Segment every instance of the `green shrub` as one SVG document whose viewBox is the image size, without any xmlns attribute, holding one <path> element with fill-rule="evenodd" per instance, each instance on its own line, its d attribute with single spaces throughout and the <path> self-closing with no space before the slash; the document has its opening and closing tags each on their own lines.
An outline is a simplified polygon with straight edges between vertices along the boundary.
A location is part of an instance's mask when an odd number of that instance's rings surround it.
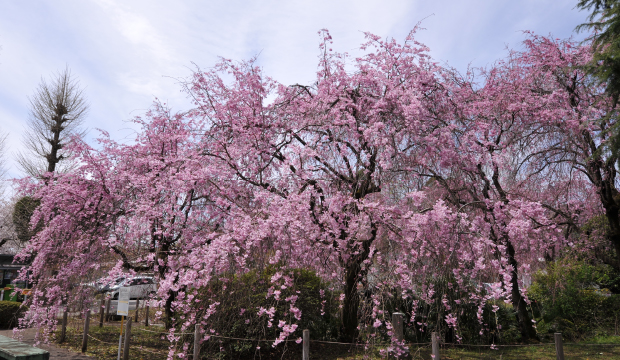
<svg viewBox="0 0 620 360">
<path fill-rule="evenodd" d="M 24 196 L 17 201 L 14 208 L 12 216 L 13 224 L 14 224 L 18 239 L 22 242 L 27 242 L 37 233 L 42 229 L 43 225 L 41 220 L 33 230 L 31 227 L 30 220 L 36 208 L 40 206 L 40 200 L 32 198 L 28 196 Z"/>
<path fill-rule="evenodd" d="M 564 337 L 572 341 L 580 340 L 587 337 L 616 333 L 615 325 L 620 316 L 620 296 L 611 294 L 610 289 L 603 287 L 609 284 L 615 284 L 617 276 L 611 267 L 604 265 L 594 265 L 581 261 L 564 259 L 555 263 L 550 263 L 544 271 L 539 272 L 535 275 L 533 284 L 529 291 L 530 297 L 534 302 L 535 313 L 539 319 L 538 329 L 541 334 L 550 336 L 553 332 L 562 332 Z"/>
<path fill-rule="evenodd" d="M 278 326 L 279 320 L 297 324 L 297 329 L 288 339 L 296 339 L 302 336 L 303 329 L 310 329 L 313 339 L 330 340 L 336 339 L 339 321 L 336 317 L 338 312 L 338 302 L 334 300 L 333 293 L 328 290 L 328 284 L 324 283 L 315 273 L 304 269 L 282 270 L 271 266 L 261 272 L 253 271 L 240 275 L 234 275 L 214 281 L 207 287 L 198 289 L 194 296 L 200 301 L 194 306 L 199 307 L 198 316 L 204 319 L 209 304 L 220 303 L 216 307 L 216 312 L 209 316 L 204 327 L 208 331 L 213 330 L 216 335 L 246 339 L 267 339 L 271 342 L 260 342 L 240 341 L 215 338 L 208 342 L 209 352 L 220 352 L 221 358 L 250 358 L 260 352 L 261 356 L 267 356 L 274 352 L 281 351 L 282 345 L 274 350 L 271 345 L 278 336 L 281 330 Z M 292 279 L 292 285 L 283 289 L 280 281 L 271 283 L 272 276 L 278 272 Z M 290 303 L 284 300 L 291 296 L 298 296 L 294 306 L 301 311 L 301 320 L 296 320 L 290 310 Z M 258 316 L 259 308 L 269 309 L 272 307 L 276 310 L 273 322 L 269 324 L 267 315 Z M 268 295 L 269 288 L 281 291 L 279 301 Z"/>
<path fill-rule="evenodd" d="M 18 302 L 8 301 L 0 301 L 0 329 L 10 329 L 16 327 L 18 324 L 18 319 L 21 318 L 27 309 L 27 308 L 22 306 L 22 304 Z"/>
</svg>

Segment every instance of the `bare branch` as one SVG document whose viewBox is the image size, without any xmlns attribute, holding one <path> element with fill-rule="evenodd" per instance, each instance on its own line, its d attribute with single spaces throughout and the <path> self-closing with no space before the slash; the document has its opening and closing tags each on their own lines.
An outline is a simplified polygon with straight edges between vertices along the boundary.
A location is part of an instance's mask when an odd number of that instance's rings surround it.
<svg viewBox="0 0 620 360">
<path fill-rule="evenodd" d="M 72 136 L 82 136 L 86 133 L 81 127 L 88 110 L 88 106 L 83 95 L 83 91 L 79 86 L 78 80 L 72 79 L 70 70 L 66 68 L 62 73 L 58 73 L 56 77 L 49 83 L 43 79 L 34 94 L 30 99 L 30 115 L 23 141 L 27 150 L 17 154 L 17 161 L 23 171 L 29 175 L 39 178 L 44 172 L 64 171 L 71 166 L 66 164 L 59 168 L 58 164 L 63 162 L 70 156 L 64 148 Z"/>
</svg>

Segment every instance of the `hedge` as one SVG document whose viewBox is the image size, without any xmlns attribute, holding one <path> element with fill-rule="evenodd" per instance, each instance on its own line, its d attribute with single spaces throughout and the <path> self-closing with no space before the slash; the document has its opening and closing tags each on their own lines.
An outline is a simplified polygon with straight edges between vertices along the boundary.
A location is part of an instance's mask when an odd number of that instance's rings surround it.
<svg viewBox="0 0 620 360">
<path fill-rule="evenodd" d="M 23 315 L 27 309 L 25 306 L 22 306 L 22 303 L 10 301 L 0 301 L 0 329 L 12 329 L 18 325 L 18 319 L 23 316 Z"/>
</svg>

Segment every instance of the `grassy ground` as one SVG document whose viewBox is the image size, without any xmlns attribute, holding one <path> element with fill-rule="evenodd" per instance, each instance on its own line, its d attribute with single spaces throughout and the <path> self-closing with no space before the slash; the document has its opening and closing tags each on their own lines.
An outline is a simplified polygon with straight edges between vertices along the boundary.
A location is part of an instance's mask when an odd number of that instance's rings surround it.
<svg viewBox="0 0 620 360">
<path fill-rule="evenodd" d="M 139 330 L 142 327 L 132 327 L 132 331 L 130 351 L 130 359 L 156 360 L 161 359 L 165 359 L 168 349 L 166 340 L 162 340 L 159 335 Z M 118 346 L 120 331 L 120 326 L 105 326 L 101 328 L 96 325 L 89 328 L 89 334 L 93 337 L 89 337 L 88 342 L 87 354 L 92 355 L 100 359 L 117 359 Z M 81 351 L 83 333 L 81 328 L 68 328 L 66 341 L 61 345 L 77 351 Z"/>
<path fill-rule="evenodd" d="M 488 348 L 478 349 L 443 349 L 441 353 L 442 359 L 459 360 L 475 360 L 490 359 L 515 360 L 520 359 L 555 360 L 556 356 L 554 345 L 544 346 L 509 347 L 492 350 Z M 606 359 L 620 359 L 620 345 L 616 346 L 588 345 L 579 344 L 577 345 L 565 344 L 564 349 L 565 358 L 573 360 Z M 430 359 L 430 354 L 425 354 L 419 359 Z"/>
<path fill-rule="evenodd" d="M 441 348 L 441 358 L 445 360 L 484 360 L 489 359 L 514 360 L 529 359 L 556 360 L 555 348 L 553 344 L 543 345 L 500 347 L 496 350 L 485 347 L 465 348 L 461 347 Z M 130 351 L 130 360 L 157 360 L 166 358 L 169 343 L 160 333 L 164 328 L 157 326 L 146 327 L 133 324 Z M 620 336 L 593 339 L 590 343 L 564 344 L 565 358 L 573 360 L 608 359 L 620 359 Z M 91 322 L 87 354 L 92 355 L 99 359 L 116 359 L 117 353 L 120 328 L 118 323 L 105 324 L 101 329 L 94 317 Z M 311 343 L 311 359 L 340 360 L 369 359 L 380 359 L 379 349 L 365 350 L 361 347 L 333 344 Z M 264 360 L 275 359 L 301 359 L 301 345 L 290 341 L 283 355 L 281 346 L 276 353 L 269 353 L 271 347 L 268 343 L 252 344 L 253 349 L 259 345 L 262 349 L 253 358 Z M 67 341 L 61 346 L 80 351 L 82 342 L 82 328 L 78 325 L 82 322 L 76 320 L 70 324 L 67 333 Z M 431 359 L 430 347 L 416 347 L 411 349 L 411 359 Z M 210 352 L 203 351 L 203 359 L 220 359 L 224 358 L 218 349 L 217 340 L 212 340 Z M 618 345 L 601 345 L 611 343 Z"/>
</svg>

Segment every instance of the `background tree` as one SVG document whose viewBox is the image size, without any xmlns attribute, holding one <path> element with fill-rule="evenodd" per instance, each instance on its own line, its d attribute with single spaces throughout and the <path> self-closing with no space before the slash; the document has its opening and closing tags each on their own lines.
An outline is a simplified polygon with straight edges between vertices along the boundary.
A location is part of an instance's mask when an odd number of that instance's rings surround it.
<svg viewBox="0 0 620 360">
<path fill-rule="evenodd" d="M 620 150 L 620 129 L 617 124 L 610 124 L 608 120 L 618 116 L 617 109 L 617 104 L 620 97 L 620 0 L 580 0 L 577 7 L 583 10 L 592 11 L 587 22 L 577 27 L 578 32 L 585 29 L 593 31 L 588 41 L 591 41 L 593 49 L 592 59 L 583 65 L 587 72 L 595 77 L 599 82 L 605 86 L 605 92 L 612 98 L 612 110 L 605 114 L 602 120 L 605 124 L 606 141 L 605 148 L 609 148 L 617 160 Z"/>
<path fill-rule="evenodd" d="M 1 198 L 0 201 L 0 254 L 8 254 L 6 253 L 14 254 L 21 248 L 20 243 L 17 238 L 12 220 L 12 215 L 14 207 L 13 203 L 5 198 Z"/>
<path fill-rule="evenodd" d="M 71 71 L 67 68 L 62 72 L 57 74 L 55 78 L 49 83 L 43 79 L 34 94 L 30 99 L 30 116 L 24 138 L 24 144 L 27 150 L 17 154 L 17 161 L 24 172 L 33 177 L 39 177 L 46 172 L 54 172 L 62 169 L 58 165 L 69 156 L 64 148 L 71 137 L 84 135 L 84 131 L 81 126 L 88 109 L 88 106 L 83 96 L 83 91 L 79 86 L 78 80 L 72 79 Z"/>
<path fill-rule="evenodd" d="M 13 207 L 11 202 L 6 197 L 6 181 L 5 177 L 6 173 L 6 141 L 7 135 L 0 133 L 0 253 L 13 252 L 10 250 L 14 250 L 14 246 L 12 246 L 11 242 L 16 239 L 12 219 L 12 211 Z"/>
<path fill-rule="evenodd" d="M 28 242 L 41 228 L 41 224 L 33 228 L 30 223 L 33 214 L 36 208 L 40 205 L 40 201 L 28 196 L 24 196 L 15 203 L 12 214 L 12 220 L 17 239 L 22 242 Z"/>
<path fill-rule="evenodd" d="M 577 7 L 583 10 L 591 10 L 592 12 L 588 18 L 589 22 L 579 25 L 576 30 L 588 29 L 593 31 L 591 38 L 594 51 L 592 61 L 588 67 L 589 72 L 594 75 L 602 82 L 606 84 L 606 90 L 612 97 L 615 105 L 618 101 L 620 94 L 620 1 L 616 0 L 580 0 Z"/>
<path fill-rule="evenodd" d="M 512 55 L 516 58 L 515 67 L 521 69 L 525 87 L 532 93 L 538 94 L 538 110 L 530 112 L 534 116 L 530 121 L 539 123 L 547 133 L 544 151 L 540 151 L 529 159 L 529 163 L 538 164 L 543 169 L 566 166 L 563 177 L 570 179 L 571 183 L 582 182 L 589 183 L 591 187 L 589 191 L 597 196 L 579 197 L 577 189 L 571 190 L 573 197 L 566 200 L 579 205 L 582 219 L 587 212 L 591 218 L 604 213 L 608 226 L 605 236 L 617 259 L 620 254 L 620 193 L 618 189 L 617 166 L 618 156 L 607 147 L 615 136 L 608 130 L 618 126 L 618 119 L 614 114 L 616 105 L 614 98 L 608 94 L 605 82 L 601 83 L 588 74 L 584 69 L 592 57 L 592 49 L 588 46 L 579 46 L 573 42 L 556 40 L 537 36 L 533 36 L 525 42 L 527 51 Z M 617 260 L 610 259 L 609 264 L 619 269 Z"/>
<path fill-rule="evenodd" d="M 0 187 L 0 195 L 4 197 L 5 184 L 4 182 L 7 170 L 6 167 L 6 139 L 8 135 L 3 133 L 0 130 Z"/>
</svg>

